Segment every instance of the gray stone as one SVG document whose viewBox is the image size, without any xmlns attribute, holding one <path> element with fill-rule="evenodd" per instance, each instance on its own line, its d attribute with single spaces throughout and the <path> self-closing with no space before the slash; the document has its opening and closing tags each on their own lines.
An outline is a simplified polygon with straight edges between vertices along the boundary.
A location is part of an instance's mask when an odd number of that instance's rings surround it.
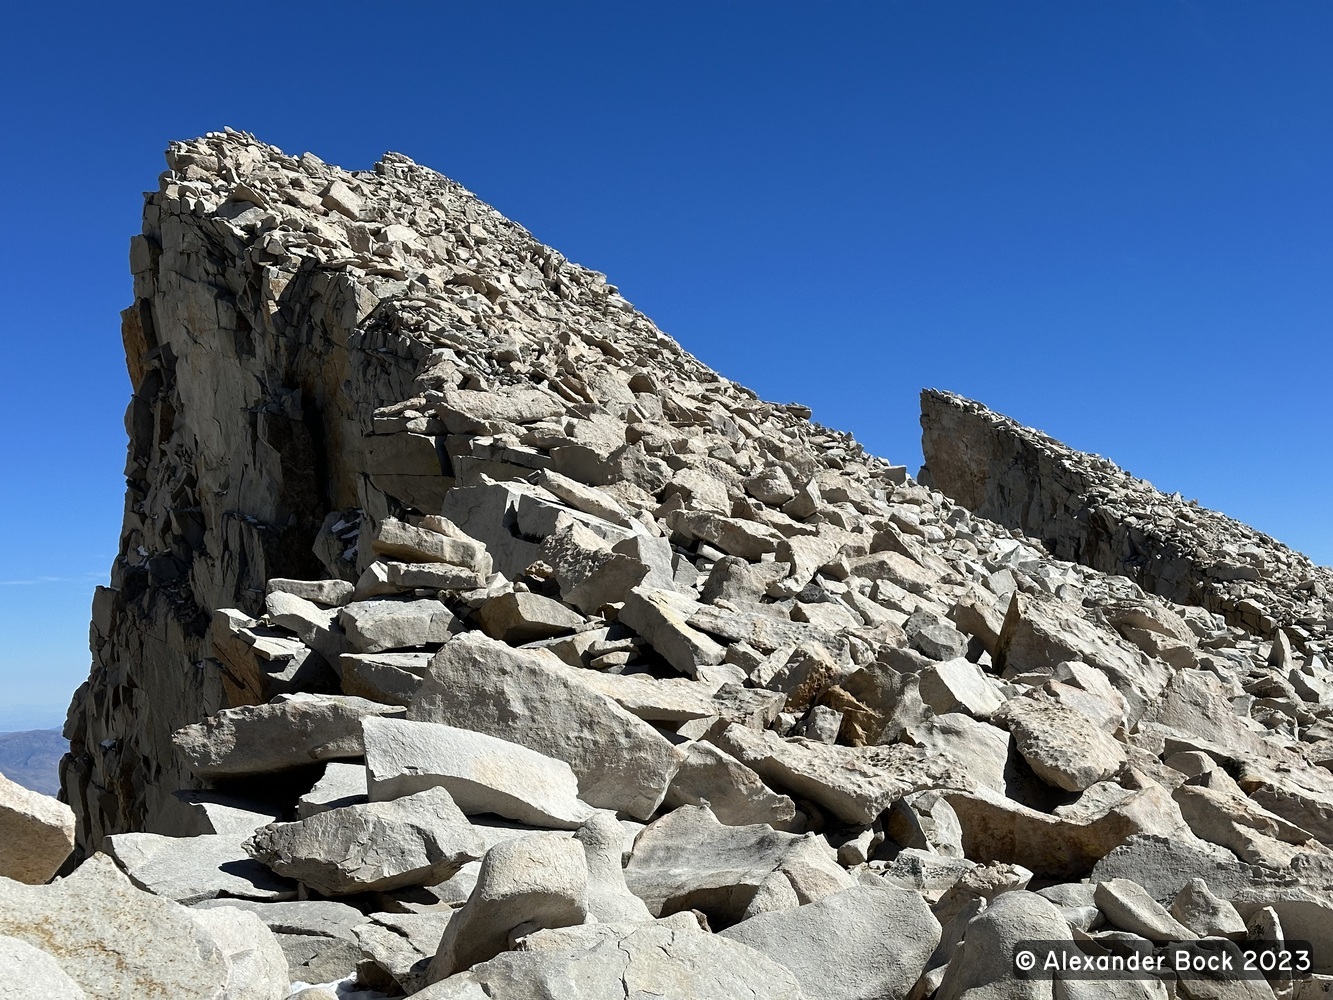
<svg viewBox="0 0 1333 1000">
<path fill-rule="evenodd" d="M 840 645 L 826 630 L 808 623 L 795 622 L 774 614 L 754 611 L 734 610 L 704 605 L 693 605 L 687 618 L 687 625 L 696 631 L 724 640 L 728 643 L 743 642 L 765 654 L 805 642 L 819 643 L 829 649 L 835 649 Z M 677 598 L 677 607 L 683 611 L 691 603 Z M 629 607 L 631 602 L 628 598 L 625 606 Z"/>
<path fill-rule="evenodd" d="M 87 995 L 77 982 L 67 976 L 52 956 L 24 941 L 12 937 L 0 936 L 0 996 L 17 999 L 24 996 L 49 1000 L 87 1000 Z"/>
<path fill-rule="evenodd" d="M 407 601 L 383 600 L 360 601 L 341 608 L 339 619 L 353 649 L 362 653 L 371 653 L 445 643 L 451 636 L 457 622 L 452 613 L 438 600 L 422 599 Z"/>
<path fill-rule="evenodd" d="M 372 545 L 376 553 L 396 561 L 425 563 L 436 562 L 462 567 L 485 577 L 492 571 L 491 559 L 483 545 L 462 532 L 444 518 L 429 519 L 422 527 L 416 527 L 393 518 L 385 518 L 380 524 Z"/>
<path fill-rule="evenodd" d="M 568 764 L 522 746 L 482 733 L 431 723 L 402 720 L 367 719 L 364 732 L 369 795 L 372 801 L 383 801 L 442 786 L 465 815 L 493 813 L 531 826 L 576 829 L 593 815 L 592 808 L 578 799 L 578 781 Z"/>
<path fill-rule="evenodd" d="M 1265 753 L 1263 738 L 1246 724 L 1236 713 L 1223 683 L 1215 676 L 1205 671 L 1187 670 L 1175 673 L 1159 699 L 1146 710 L 1142 722 L 1154 722 L 1205 739 L 1237 755 L 1262 757 Z"/>
<path fill-rule="evenodd" d="M 351 599 L 354 587 L 349 582 L 339 579 L 308 581 L 274 578 L 267 581 L 266 594 L 281 591 L 298 597 L 316 604 L 332 607 L 341 606 Z"/>
<path fill-rule="evenodd" d="M 560 415 L 564 409 L 559 398 L 534 388 L 526 389 L 511 386 L 507 392 L 501 393 L 464 389 L 446 390 L 435 408 L 451 434 L 485 434 L 493 432 L 497 425 L 534 423 L 543 419 Z"/>
<path fill-rule="evenodd" d="M 0 878 L 0 936 L 18 939 L 47 953 L 90 997 L 223 997 L 222 988 L 229 978 L 230 963 L 224 949 L 186 907 L 135 888 L 109 857 L 93 856 L 70 875 L 47 886 L 30 886 Z"/>
<path fill-rule="evenodd" d="M 1011 736 L 998 726 L 977 720 L 968 715 L 956 712 L 940 715 L 909 727 L 902 734 L 903 740 L 932 754 L 943 756 L 952 762 L 950 785 L 962 787 L 969 783 L 1005 794 L 1010 794 L 1011 762 L 1018 758 Z M 1015 789 L 1012 798 L 1021 798 Z"/>
<path fill-rule="evenodd" d="M 445 645 L 432 662 L 430 671 L 408 714 L 410 719 L 467 728 L 516 743 L 569 764 L 579 780 L 579 797 L 594 807 L 613 809 L 644 820 L 655 811 L 681 762 L 681 756 L 662 735 L 603 695 L 569 676 L 568 670 L 549 664 L 547 657 L 513 648 L 476 633 L 467 633 Z"/>
<path fill-rule="evenodd" d="M 773 792 L 755 772 L 718 747 L 706 742 L 693 741 L 682 748 L 686 758 L 669 787 L 664 804 L 672 808 L 684 805 L 706 805 L 721 823 L 740 827 L 753 824 L 767 824 L 778 830 L 790 829 L 795 817 L 795 805 L 790 797 Z"/>
<path fill-rule="evenodd" d="M 947 857 L 934 852 L 913 847 L 905 847 L 878 872 L 879 878 L 891 885 L 910 890 L 918 894 L 928 903 L 934 905 L 965 875 L 977 865 L 973 862 L 961 857 Z"/>
<path fill-rule="evenodd" d="M 868 747 L 830 746 L 803 740 L 785 741 L 769 730 L 761 733 L 733 724 L 708 739 L 759 774 L 772 787 L 811 800 L 847 824 L 868 825 L 902 795 L 942 782 L 948 770 L 947 763 L 934 760 L 919 749 L 901 745 Z"/>
<path fill-rule="evenodd" d="M 296 884 L 277 876 L 246 854 L 243 845 L 253 831 L 177 838 L 148 833 L 129 833 L 110 836 L 104 840 L 105 850 L 140 888 L 187 905 L 221 896 L 259 900 L 282 900 L 296 898 Z"/>
<path fill-rule="evenodd" d="M 933 789 L 905 796 L 894 804 L 884 820 L 885 831 L 899 847 L 923 849 L 944 857 L 956 858 L 963 856 L 961 824 L 951 805 L 939 790 Z"/>
<path fill-rule="evenodd" d="M 1026 807 L 991 791 L 961 792 L 947 790 L 943 793 L 959 819 L 966 856 L 975 860 L 1017 863 L 1033 871 L 1038 878 L 1065 881 L 1086 877 L 1096 863 L 1135 834 L 1152 834 L 1179 839 L 1186 843 L 1201 843 L 1191 834 L 1164 788 L 1153 785 L 1134 791 L 1123 790 L 1119 796 L 1090 808 L 1084 815 L 1054 815 Z"/>
<path fill-rule="evenodd" d="M 670 591 L 635 588 L 626 595 L 617 619 L 642 636 L 677 672 L 691 677 L 698 676 L 700 666 L 723 663 L 725 649 L 706 635 L 690 626 L 687 621 L 695 604 Z"/>
<path fill-rule="evenodd" d="M 691 915 L 684 914 L 651 924 L 599 924 L 539 932 L 524 938 L 518 951 L 506 953 L 415 994 L 421 1000 L 485 1000 L 494 996 L 509 1000 L 601 1000 L 618 997 L 706 998 L 710 1000 L 807 1000 L 789 971 L 753 949 L 701 930 Z"/>
<path fill-rule="evenodd" d="M 978 719 L 987 719 L 1005 702 L 996 683 L 975 664 L 961 657 L 947 660 L 923 670 L 919 676 L 918 687 L 922 701 L 938 715 L 956 712 L 964 712 Z"/>
<path fill-rule="evenodd" d="M 297 822 L 273 824 L 256 832 L 246 845 L 246 851 L 281 875 L 294 878 L 318 892 L 333 896 L 443 882 L 465 863 L 482 857 L 481 839 L 443 788 L 433 788 L 392 801 L 367 803 L 328 810 Z"/>
<path fill-rule="evenodd" d="M 541 546 L 516 532 L 517 507 L 523 487 L 513 483 L 484 482 L 479 485 L 450 489 L 445 497 L 441 512 L 469 536 L 481 542 L 493 561 L 493 568 L 511 580 L 520 576 L 529 565 L 541 558 Z"/>
<path fill-rule="evenodd" d="M 1125 746 L 1100 729 L 1089 725 L 1085 716 L 1045 699 L 1023 697 L 1012 699 L 991 716 L 994 721 L 1009 728 L 1018 750 L 1037 775 L 1049 784 L 1070 791 L 1082 791 L 1113 775 L 1126 763 Z"/>
<path fill-rule="evenodd" d="M 775 551 L 783 536 L 772 529 L 758 523 L 699 510 L 682 510 L 672 511 L 667 517 L 667 523 L 671 530 L 690 540 L 705 542 L 715 546 L 724 553 L 756 562 L 766 553 Z"/>
<path fill-rule="evenodd" d="M 1013 957 L 1017 944 L 1026 941 L 1070 942 L 1070 931 L 1055 905 L 1035 893 L 1016 891 L 1002 894 L 968 923 L 961 946 L 951 961 L 935 996 L 938 1000 L 1049 1000 L 1053 997 L 1051 980 L 1047 978 L 1020 979 L 1014 972 Z"/>
<path fill-rule="evenodd" d="M 940 938 L 940 926 L 918 893 L 888 885 L 864 885 L 846 889 L 804 906 L 759 914 L 720 932 L 721 936 L 753 948 L 792 971 L 806 996 L 832 1000 L 901 1000 L 912 992 Z"/>
<path fill-rule="evenodd" d="M 1281 869 L 1289 866 L 1297 855 L 1312 852 L 1324 854 L 1328 851 L 1305 831 L 1263 808 L 1243 793 L 1223 771 L 1217 769 L 1195 778 L 1173 791 L 1172 796 L 1191 830 L 1201 839 L 1228 849 L 1243 861 Z"/>
<path fill-rule="evenodd" d="M 587 915 L 588 870 L 582 844 L 550 834 L 535 834 L 498 844 L 485 855 L 475 888 L 462 908 L 450 919 L 428 971 L 428 981 L 435 982 L 489 959 L 512 946 L 514 938 L 544 928 L 558 928 L 582 923 Z"/>
<path fill-rule="evenodd" d="M 229 702 L 234 705 L 265 702 L 280 694 L 302 691 L 336 690 L 336 679 L 324 657 L 280 625 L 262 623 L 229 608 L 214 612 L 210 633 L 213 653 L 224 667 L 223 684 Z M 307 630 L 308 618 L 297 624 L 310 641 L 335 657 L 345 642 L 339 630 L 330 626 L 333 615 L 308 602 L 302 602 L 319 621 Z M 286 594 L 295 602 L 302 600 Z"/>
<path fill-rule="evenodd" d="M 1238 891 L 1231 902 L 1248 924 L 1247 939 L 1255 940 L 1255 925 L 1266 918 L 1271 921 L 1275 918 L 1286 940 L 1310 942 L 1314 973 L 1326 975 L 1333 974 L 1333 919 L 1333 897 L 1328 890 L 1299 885 L 1257 886 Z M 1270 914 L 1261 914 L 1264 909 L 1271 910 Z"/>
<path fill-rule="evenodd" d="M 1131 836 L 1097 862 L 1091 876 L 1097 882 L 1118 878 L 1132 878 L 1141 885 L 1159 902 L 1168 903 L 1194 879 L 1202 878 L 1210 889 L 1224 899 L 1229 899 L 1252 884 L 1258 877 L 1258 870 L 1237 860 L 1228 852 L 1208 844 L 1181 838 L 1144 833 Z"/>
<path fill-rule="evenodd" d="M 1214 895 L 1203 878 L 1190 879 L 1177 895 L 1170 905 L 1170 915 L 1199 937 L 1226 937 L 1234 940 L 1243 937 L 1246 931 L 1245 922 L 1231 903 Z"/>
<path fill-rule="evenodd" d="M 321 204 L 330 211 L 334 211 L 352 220 L 359 219 L 364 203 L 364 199 L 348 185 L 341 180 L 333 180 L 322 194 Z"/>
<path fill-rule="evenodd" d="M 290 971 L 283 951 L 275 936 L 257 915 L 240 908 L 221 906 L 204 910 L 191 910 L 192 919 L 208 933 L 223 952 L 228 966 L 227 977 L 223 985 L 223 995 L 238 1000 L 281 1000 L 288 995 L 291 981 Z"/>
<path fill-rule="evenodd" d="M 780 507 L 794 498 L 795 494 L 791 481 L 785 470 L 777 466 L 771 466 L 744 481 L 743 486 L 748 494 L 763 503 L 771 506 Z"/>
<path fill-rule="evenodd" d="M 0 876 L 31 884 L 41 884 L 50 879 L 66 860 L 74 846 L 74 814 L 68 806 L 51 797 L 26 788 L 0 774 Z"/>
<path fill-rule="evenodd" d="M 1157 661 L 1145 660 L 1139 650 L 1127 644 L 1110 628 L 1099 629 L 1078 614 L 1078 609 L 1062 601 L 1015 592 L 1011 600 L 994 656 L 996 667 L 1008 676 L 1019 674 L 1051 675 L 1063 662 L 1081 660 L 1103 672 L 1130 703 L 1136 717 L 1160 694 L 1170 678 L 1169 668 Z"/>
<path fill-rule="evenodd" d="M 558 602 L 537 594 L 510 592 L 490 598 L 476 611 L 475 618 L 482 631 L 491 637 L 513 645 L 519 645 L 570 633 L 584 624 L 584 618 Z"/>
<path fill-rule="evenodd" d="M 967 650 L 967 638 L 954 627 L 928 612 L 920 611 L 909 617 L 903 627 L 910 646 L 932 660 L 947 661 L 961 658 Z"/>
<path fill-rule="evenodd" d="M 287 591 L 273 589 L 265 597 L 266 618 L 271 624 L 291 631 L 301 643 L 318 652 L 325 661 L 331 661 L 347 649 L 347 640 L 339 623 L 339 609 L 323 607 Z M 263 645 L 255 642 L 256 652 L 263 652 Z"/>
<path fill-rule="evenodd" d="M 427 670 L 432 653 L 422 652 L 386 652 L 366 654 L 344 654 L 337 658 L 337 666 L 342 678 L 342 689 L 347 694 L 386 704 L 408 706 L 415 695 Z"/>
<path fill-rule="evenodd" d="M 444 563 L 409 563 L 394 561 L 372 564 L 382 565 L 385 584 L 393 591 L 428 589 L 459 592 L 478 588 L 484 585 L 487 577 L 473 569 Z"/>
<path fill-rule="evenodd" d="M 366 767 L 362 764 L 332 762 L 326 765 L 323 774 L 310 790 L 298 800 L 296 812 L 298 819 L 304 819 L 333 808 L 369 802 Z M 259 825 L 265 825 L 273 819 Z"/>
<path fill-rule="evenodd" d="M 565 503 L 591 516 L 625 527 L 632 527 L 634 522 L 632 516 L 618 500 L 606 492 L 586 485 L 548 468 L 538 473 L 537 484 Z M 623 429 L 621 435 L 623 444 Z"/>
<path fill-rule="evenodd" d="M 264 901 L 219 898 L 201 901 L 193 905 L 192 909 L 201 910 L 228 907 L 239 909 L 255 914 L 273 933 L 314 937 L 337 938 L 347 941 L 355 941 L 353 929 L 366 919 L 361 911 L 345 903 L 328 900 Z"/>
<path fill-rule="evenodd" d="M 572 523 L 544 540 L 541 549 L 543 558 L 553 569 L 562 600 L 587 613 L 593 613 L 610 603 L 623 601 L 627 593 L 642 582 L 650 573 L 649 566 L 630 555 L 613 551 L 608 541 L 581 524 Z"/>
<path fill-rule="evenodd" d="M 763 878 L 742 915 L 742 922 L 758 914 L 778 911 L 797 907 L 801 905 L 801 901 L 786 874 L 780 870 L 776 870 Z"/>
<path fill-rule="evenodd" d="M 636 840 L 634 852 L 624 872 L 629 890 L 645 901 L 654 915 L 666 915 L 686 909 L 699 909 L 723 926 L 741 919 L 762 882 L 770 873 L 782 869 L 791 882 L 791 869 L 809 868 L 798 847 L 806 838 L 776 831 L 766 825 L 724 826 L 705 808 L 684 806 L 651 823 Z M 835 853 L 824 843 L 826 855 L 836 867 Z M 792 883 L 799 897 L 802 890 Z"/>
<path fill-rule="evenodd" d="M 603 694 L 637 717 L 652 723 L 675 723 L 721 715 L 754 717 L 746 712 L 752 707 L 746 703 L 736 704 L 715 696 L 719 685 L 711 682 L 680 677 L 660 678 L 650 673 L 615 673 L 562 666 L 557 669 L 574 670 L 572 676 L 582 684 Z"/>
<path fill-rule="evenodd" d="M 1111 923 L 1120 928 L 1159 943 L 1184 940 L 1191 938 L 1191 930 L 1178 921 L 1139 884 L 1129 879 L 1113 879 L 1097 883 L 1094 899 L 1096 904 Z"/>
<path fill-rule="evenodd" d="M 405 993 L 414 994 L 426 987 L 428 970 L 449 921 L 458 910 L 444 908 L 422 913 L 374 913 L 355 927 L 355 937 L 363 953 L 390 977 Z"/>
<path fill-rule="evenodd" d="M 282 810 L 272 804 L 207 790 L 179 791 L 175 796 L 188 806 L 192 814 L 189 821 L 178 830 L 173 830 L 173 835 L 189 837 L 212 834 L 247 834 L 279 818 Z"/>
<path fill-rule="evenodd" d="M 196 775 L 206 778 L 272 773 L 321 761 L 359 758 L 362 754 L 361 719 L 371 715 L 399 717 L 406 711 L 402 707 L 381 705 L 358 697 L 295 694 L 280 696 L 268 704 L 225 709 L 201 723 L 185 727 L 171 737 L 178 753 Z"/>
</svg>

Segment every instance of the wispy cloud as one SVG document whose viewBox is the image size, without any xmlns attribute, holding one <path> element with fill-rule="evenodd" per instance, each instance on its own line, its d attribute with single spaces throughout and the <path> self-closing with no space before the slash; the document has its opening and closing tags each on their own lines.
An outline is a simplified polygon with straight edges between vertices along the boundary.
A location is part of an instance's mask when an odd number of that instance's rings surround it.
<svg viewBox="0 0 1333 1000">
<path fill-rule="evenodd" d="M 10 579 L 0 580 L 0 586 L 30 586 L 50 584 L 85 584 L 101 582 L 107 578 L 105 573 L 99 572 L 90 572 L 80 576 L 41 576 L 19 579 Z"/>
</svg>

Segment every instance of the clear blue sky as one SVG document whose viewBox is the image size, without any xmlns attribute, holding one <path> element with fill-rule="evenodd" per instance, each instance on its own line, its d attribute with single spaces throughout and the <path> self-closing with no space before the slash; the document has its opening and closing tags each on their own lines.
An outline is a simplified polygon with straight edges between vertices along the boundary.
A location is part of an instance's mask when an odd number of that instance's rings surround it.
<svg viewBox="0 0 1333 1000">
<path fill-rule="evenodd" d="M 1329 564 L 1333 557 L 1329 331 L 1333 296 L 1333 3 L 1192 1 L 705 2 L 701 3 L 67 4 L 15 5 L 0 45 L 4 99 L 3 237 L 5 470 L 0 487 L 8 528 L 0 553 L 0 729 L 57 722 L 85 670 L 90 586 L 106 579 L 120 527 L 127 394 L 116 313 L 130 302 L 127 247 L 168 140 L 233 125 L 283 148 L 360 169 L 391 148 L 449 174 L 575 260 L 608 273 L 628 298 L 705 362 L 773 399 L 808 402 L 821 422 L 853 431 L 871 450 L 915 469 L 920 460 L 916 394 L 923 385 L 953 389 L 1265 530 Z"/>
</svg>

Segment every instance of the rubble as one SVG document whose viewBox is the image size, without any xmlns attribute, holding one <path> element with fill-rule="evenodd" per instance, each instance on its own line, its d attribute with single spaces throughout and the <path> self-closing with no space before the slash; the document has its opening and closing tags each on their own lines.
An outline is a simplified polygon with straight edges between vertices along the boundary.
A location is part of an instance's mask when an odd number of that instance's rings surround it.
<svg viewBox="0 0 1333 1000">
<path fill-rule="evenodd" d="M 1047 939 L 1096 950 L 1182 937 L 1278 933 L 1333 949 L 1333 692 L 1330 573 L 1269 539 L 953 395 L 923 395 L 926 471 L 916 481 L 794 404 L 768 402 L 705 367 L 652 325 L 601 275 L 572 263 L 451 181 L 395 153 L 356 173 L 229 131 L 174 145 L 130 249 L 135 295 L 121 322 L 131 380 L 126 512 L 111 581 L 93 600 L 91 676 L 72 701 L 61 779 L 68 806 L 0 794 L 0 962 L 22 965 L 50 996 L 425 997 L 999 998 L 1100 996 L 1075 979 L 1015 977 L 1011 953 L 1019 940 Z M 1121 982 L 1107 996 L 1162 997 L 1166 985 Z"/>
</svg>

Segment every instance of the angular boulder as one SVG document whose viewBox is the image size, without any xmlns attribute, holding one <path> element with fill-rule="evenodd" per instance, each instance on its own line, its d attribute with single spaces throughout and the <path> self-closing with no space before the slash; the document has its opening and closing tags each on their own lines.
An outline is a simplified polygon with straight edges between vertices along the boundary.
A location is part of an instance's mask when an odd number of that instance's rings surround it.
<svg viewBox="0 0 1333 1000">
<path fill-rule="evenodd" d="M 911 994 L 940 938 L 940 926 L 919 893 L 885 884 L 864 884 L 842 890 L 803 906 L 758 914 L 720 932 L 721 936 L 755 949 L 791 971 L 807 996 L 825 1000 L 902 1000 Z"/>
<path fill-rule="evenodd" d="M 246 851 L 279 874 L 296 880 L 325 895 L 335 896 L 418 885 L 432 885 L 446 880 L 464 864 L 482 857 L 484 843 L 444 789 L 436 787 L 397 799 L 331 809 L 300 821 L 272 824 L 257 831 L 246 844 Z"/>
<path fill-rule="evenodd" d="M 569 764 L 578 778 L 580 799 L 595 807 L 621 811 L 645 820 L 656 810 L 681 762 L 681 756 L 665 737 L 606 697 L 535 653 L 516 649 L 477 633 L 467 633 L 446 644 L 432 661 L 428 674 L 407 715 L 410 720 L 440 723 L 479 732 L 516 743 Z"/>
<path fill-rule="evenodd" d="M 587 915 L 588 868 L 580 843 L 551 834 L 535 834 L 500 843 L 486 853 L 475 887 L 465 904 L 451 917 L 428 971 L 428 981 L 435 982 L 485 961 L 512 946 L 514 938 L 544 928 L 558 928 L 582 923 Z"/>
<path fill-rule="evenodd" d="M 402 707 L 385 705 L 350 696 L 294 694 L 277 696 L 271 703 L 226 709 L 200 723 L 180 729 L 171 737 L 178 753 L 195 775 L 210 779 L 241 775 L 267 774 L 322 761 L 359 758 L 363 753 L 361 719 L 370 715 L 400 717 L 406 712 Z"/>
<path fill-rule="evenodd" d="M 568 764 L 524 747 L 486 734 L 439 724 L 404 720 L 368 718 L 363 725 L 370 801 L 386 801 L 434 787 L 443 787 L 465 815 L 491 813 L 533 826 L 575 830 L 593 815 L 594 809 L 578 799 L 578 781 Z"/>
<path fill-rule="evenodd" d="M 751 948 L 701 930 L 692 915 L 684 914 L 653 923 L 603 924 L 541 931 L 524 938 L 518 951 L 507 952 L 415 994 L 419 1000 L 487 1000 L 502 997 L 506 1000 L 606 1000 L 623 997 L 716 1000 L 810 1000 L 787 969 Z"/>
<path fill-rule="evenodd" d="M 195 997 L 223 999 L 232 971 L 229 949 L 184 906 L 135 888 L 110 858 L 97 854 L 68 876 L 45 886 L 31 886 L 0 878 L 0 936 L 18 939 L 44 951 L 91 998 L 134 997 Z M 281 992 L 253 995 L 257 1000 L 281 1000 Z"/>
<path fill-rule="evenodd" d="M 50 879 L 66 860 L 74 846 L 74 814 L 68 806 L 54 798 L 28 789 L 0 774 L 0 876 L 31 884 L 41 884 Z"/>
</svg>

